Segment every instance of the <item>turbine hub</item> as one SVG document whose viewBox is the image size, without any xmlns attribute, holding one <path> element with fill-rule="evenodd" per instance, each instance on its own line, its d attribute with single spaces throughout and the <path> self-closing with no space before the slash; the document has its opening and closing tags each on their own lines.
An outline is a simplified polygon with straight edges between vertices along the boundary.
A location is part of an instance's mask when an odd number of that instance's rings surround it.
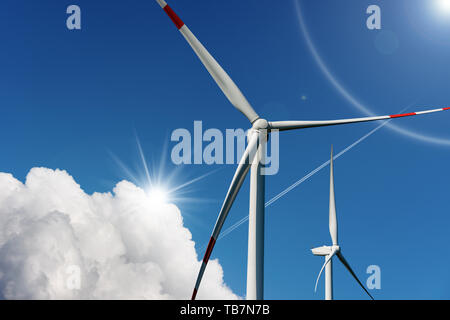
<svg viewBox="0 0 450 320">
<path fill-rule="evenodd" d="M 340 246 L 336 245 L 334 245 L 333 244 L 332 249 L 336 251 L 340 251 Z"/>
<path fill-rule="evenodd" d="M 269 129 L 269 125 L 267 120 L 263 119 L 257 119 L 253 124 L 252 128 L 256 130 L 260 130 Z"/>
</svg>

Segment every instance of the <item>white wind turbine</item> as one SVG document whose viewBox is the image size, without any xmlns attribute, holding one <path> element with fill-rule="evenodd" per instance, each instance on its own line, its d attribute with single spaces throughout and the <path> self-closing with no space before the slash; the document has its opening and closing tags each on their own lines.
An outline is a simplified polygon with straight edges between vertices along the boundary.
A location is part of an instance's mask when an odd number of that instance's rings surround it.
<svg viewBox="0 0 450 320">
<path fill-rule="evenodd" d="M 358 278 L 342 254 L 340 246 L 338 244 L 338 231 L 335 199 L 334 182 L 333 155 L 333 149 L 331 149 L 330 172 L 330 187 L 329 210 L 329 229 L 332 242 L 332 246 L 324 246 L 312 249 L 311 250 L 314 255 L 325 257 L 325 261 L 318 275 L 315 286 L 315 292 L 317 289 L 318 282 L 325 267 L 325 300 L 333 300 L 332 259 L 335 254 L 358 283 L 373 301 L 372 295 L 367 290 Z"/>
<path fill-rule="evenodd" d="M 389 119 L 424 114 L 446 110 L 450 108 L 443 108 L 413 113 L 349 119 L 322 121 L 281 121 L 269 122 L 258 115 L 251 106 L 245 97 L 230 77 L 210 54 L 178 16 L 164 0 L 156 0 L 170 18 L 196 54 L 212 77 L 233 106 L 246 116 L 252 126 L 249 131 L 247 147 L 236 170 L 221 208 L 200 269 L 193 293 L 192 300 L 196 297 L 199 286 L 212 251 L 227 216 L 249 170 L 251 171 L 250 176 L 249 232 L 248 243 L 247 288 L 247 300 L 263 300 L 264 240 L 264 213 L 265 179 L 262 171 L 265 160 L 265 151 L 268 134 L 275 130 L 281 131 L 364 122 Z"/>
</svg>

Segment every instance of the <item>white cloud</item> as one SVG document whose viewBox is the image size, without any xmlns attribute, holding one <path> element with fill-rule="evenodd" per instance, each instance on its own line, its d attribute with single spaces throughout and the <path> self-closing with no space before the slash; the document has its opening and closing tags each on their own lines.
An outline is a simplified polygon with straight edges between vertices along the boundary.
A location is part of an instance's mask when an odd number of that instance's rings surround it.
<svg viewBox="0 0 450 320">
<path fill-rule="evenodd" d="M 17 299 L 189 299 L 200 265 L 189 230 L 183 226 L 182 214 L 174 204 L 152 207 L 144 191 L 128 181 L 119 182 L 111 193 L 86 194 L 67 172 L 42 168 L 34 168 L 29 172 L 24 185 L 10 174 L 0 173 L 0 298 Z M 238 297 L 223 283 L 223 270 L 217 260 L 212 260 L 209 264 L 198 295 L 198 299 L 234 299 Z"/>
</svg>

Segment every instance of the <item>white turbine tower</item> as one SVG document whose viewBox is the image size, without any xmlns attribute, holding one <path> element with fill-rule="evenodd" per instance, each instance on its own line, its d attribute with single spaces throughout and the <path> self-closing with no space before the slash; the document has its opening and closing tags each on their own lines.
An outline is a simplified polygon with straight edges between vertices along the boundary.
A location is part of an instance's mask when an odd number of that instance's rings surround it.
<svg viewBox="0 0 450 320">
<path fill-rule="evenodd" d="M 338 233 L 336 209 L 335 199 L 334 182 L 333 153 L 333 149 L 331 149 L 330 172 L 330 188 L 329 211 L 329 229 L 332 242 L 332 246 L 324 246 L 312 249 L 311 250 L 314 255 L 325 257 L 325 261 L 318 275 L 315 286 L 315 292 L 317 289 L 318 282 L 325 267 L 325 300 L 333 300 L 332 259 L 335 254 L 359 284 L 373 301 L 373 298 L 358 278 L 342 254 L 340 246 L 338 244 Z"/>
<path fill-rule="evenodd" d="M 431 113 L 450 109 L 444 108 L 406 114 L 324 121 L 283 121 L 269 122 L 258 115 L 251 106 L 245 97 L 233 81 L 178 16 L 164 0 L 156 0 L 170 18 L 196 54 L 232 105 L 247 117 L 252 126 L 248 136 L 248 145 L 237 168 L 220 211 L 208 245 L 204 257 L 191 299 L 195 299 L 204 272 L 217 239 L 227 216 L 249 170 L 251 169 L 250 182 L 249 227 L 247 277 L 247 300 L 263 299 L 264 225 L 264 176 L 261 170 L 263 166 L 266 143 L 270 132 L 276 130 L 282 131 L 298 129 L 382 120 Z"/>
</svg>

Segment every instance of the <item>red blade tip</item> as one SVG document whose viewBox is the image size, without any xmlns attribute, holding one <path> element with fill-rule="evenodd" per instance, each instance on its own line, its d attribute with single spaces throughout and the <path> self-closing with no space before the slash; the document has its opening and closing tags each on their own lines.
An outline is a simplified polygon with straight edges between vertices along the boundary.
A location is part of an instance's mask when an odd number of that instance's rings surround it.
<svg viewBox="0 0 450 320">
<path fill-rule="evenodd" d="M 398 118 L 400 117 L 413 116 L 417 114 L 414 112 L 412 113 L 399 114 L 395 115 L 390 115 L 390 118 Z"/>
<path fill-rule="evenodd" d="M 197 289 L 194 289 L 193 292 L 191 300 L 195 300 L 196 298 L 197 293 Z"/>
<path fill-rule="evenodd" d="M 169 5 L 166 5 L 163 9 L 167 14 L 173 22 L 178 29 L 181 29 L 184 25 L 183 21 L 179 18 L 177 14 L 173 11 Z"/>
</svg>

